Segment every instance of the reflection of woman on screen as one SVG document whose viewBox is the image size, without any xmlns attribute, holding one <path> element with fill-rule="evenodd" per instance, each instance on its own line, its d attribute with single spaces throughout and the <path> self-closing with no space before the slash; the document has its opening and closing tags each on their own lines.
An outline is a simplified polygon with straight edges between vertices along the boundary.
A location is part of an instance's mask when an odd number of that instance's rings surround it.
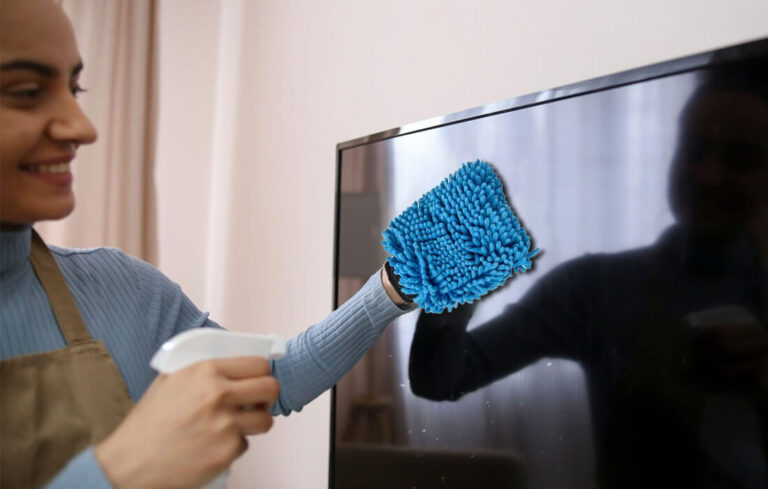
<svg viewBox="0 0 768 489">
<path fill-rule="evenodd" d="M 766 330 L 768 246 L 768 60 L 761 59 L 744 66 L 725 66 L 709 73 L 686 106 L 681 117 L 681 134 L 670 173 L 669 198 L 677 223 L 663 233 L 653 245 L 616 254 L 588 255 L 563 264 L 544 277 L 518 302 L 487 323 L 467 331 L 472 305 L 442 316 L 420 314 L 413 342 L 410 363 L 410 381 L 415 394 L 432 399 L 456 399 L 545 357 L 559 357 L 579 362 L 586 372 L 602 485 L 613 487 L 697 487 L 714 480 L 734 484 L 726 487 L 766 487 L 765 452 L 758 437 L 750 452 L 733 463 L 706 451 L 701 421 L 707 395 L 718 391 L 746 397 L 765 435 L 768 431 L 768 340 Z M 685 325 L 688 314 L 725 305 L 736 306 L 755 321 L 725 319 L 697 330 Z"/>
</svg>

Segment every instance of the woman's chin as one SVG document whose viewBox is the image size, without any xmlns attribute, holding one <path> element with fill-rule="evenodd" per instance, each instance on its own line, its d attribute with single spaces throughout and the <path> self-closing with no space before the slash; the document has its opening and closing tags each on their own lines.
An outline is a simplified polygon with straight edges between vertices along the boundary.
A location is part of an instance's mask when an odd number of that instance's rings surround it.
<svg viewBox="0 0 768 489">
<path fill-rule="evenodd" d="M 70 215 L 74 210 L 75 206 L 73 198 L 72 202 L 66 205 L 60 205 L 50 209 L 46 212 L 39 218 L 35 221 L 54 220 L 58 220 L 63 219 Z"/>
<path fill-rule="evenodd" d="M 60 220 L 70 215 L 73 211 L 75 207 L 74 196 L 70 199 L 60 199 L 56 202 L 39 202 L 25 208 L 17 209 L 10 209 L 6 206 L 1 215 L 0 220 L 5 225 L 13 224 L 21 226 L 33 224 L 40 221 Z"/>
</svg>

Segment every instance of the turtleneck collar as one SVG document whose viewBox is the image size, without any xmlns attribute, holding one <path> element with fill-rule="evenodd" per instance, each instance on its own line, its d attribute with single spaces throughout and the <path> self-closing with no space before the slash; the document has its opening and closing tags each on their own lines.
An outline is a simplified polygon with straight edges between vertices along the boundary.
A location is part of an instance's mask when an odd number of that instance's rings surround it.
<svg viewBox="0 0 768 489">
<path fill-rule="evenodd" d="M 12 279 L 28 262 L 31 244 L 31 226 L 26 226 L 21 229 L 9 231 L 4 230 L 0 231 L 0 286 L 2 286 Z"/>
</svg>

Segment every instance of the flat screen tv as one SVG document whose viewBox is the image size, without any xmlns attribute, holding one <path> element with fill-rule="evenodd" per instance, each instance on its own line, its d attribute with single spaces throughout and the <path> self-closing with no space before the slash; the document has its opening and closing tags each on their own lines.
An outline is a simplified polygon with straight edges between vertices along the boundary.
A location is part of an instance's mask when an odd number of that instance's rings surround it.
<svg viewBox="0 0 768 489">
<path fill-rule="evenodd" d="M 768 38 L 516 98 L 338 144 L 335 292 L 337 305 L 348 299 L 385 260 L 381 233 L 389 221 L 466 161 L 487 160 L 499 174 L 513 209 L 541 252 L 530 271 L 512 277 L 504 286 L 475 303 L 438 316 L 414 311 L 399 318 L 334 390 L 330 478 L 332 489 L 691 488 L 767 488 L 768 428 L 768 54 Z"/>
</svg>

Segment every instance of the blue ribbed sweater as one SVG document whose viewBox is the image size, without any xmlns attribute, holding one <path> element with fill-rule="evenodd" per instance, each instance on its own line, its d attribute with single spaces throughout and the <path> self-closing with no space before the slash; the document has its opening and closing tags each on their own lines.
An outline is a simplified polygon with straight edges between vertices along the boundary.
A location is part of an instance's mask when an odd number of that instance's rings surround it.
<svg viewBox="0 0 768 489">
<path fill-rule="evenodd" d="M 135 402 L 140 398 L 157 374 L 149 366 L 150 358 L 165 340 L 184 330 L 200 327 L 218 327 L 185 296 L 180 287 L 152 266 L 113 248 L 75 250 L 50 246 L 91 335 L 104 342 L 116 363 Z M 392 320 L 403 313 L 388 297 L 377 271 L 358 293 L 326 318 L 289 341 L 286 356 L 271 363 L 272 372 L 281 386 L 280 398 L 272 407 L 273 414 L 287 414 L 296 411 L 336 383 L 374 343 Z M 20 355 L 63 348 L 65 341 L 58 327 L 45 294 L 29 262 L 31 230 L 0 232 L 0 360 Z M 47 487 L 52 488 L 78 487 L 111 488 L 110 484 L 94 457 L 92 446 L 75 458 Z"/>
</svg>

